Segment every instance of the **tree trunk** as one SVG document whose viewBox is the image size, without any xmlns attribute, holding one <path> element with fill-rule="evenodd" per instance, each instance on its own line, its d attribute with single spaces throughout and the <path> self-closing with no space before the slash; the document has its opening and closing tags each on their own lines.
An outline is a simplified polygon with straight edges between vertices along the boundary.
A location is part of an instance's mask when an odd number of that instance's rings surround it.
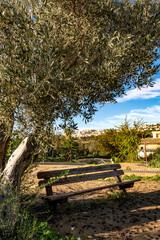
<svg viewBox="0 0 160 240">
<path fill-rule="evenodd" d="M 3 224 L 3 222 L 9 222 L 9 225 L 6 225 L 10 228 L 8 230 L 4 230 L 11 233 L 14 233 L 16 226 L 17 220 L 19 216 L 19 207 L 20 202 L 19 193 L 21 181 L 21 178 L 29 165 L 31 161 L 31 156 L 36 146 L 33 139 L 33 136 L 29 136 L 24 139 L 18 147 L 13 153 L 9 159 L 7 164 L 5 168 L 0 177 L 1 178 L 0 191 L 0 205 L 2 206 L 0 210 L 0 224 Z"/>
<path fill-rule="evenodd" d="M 0 126 L 0 172 L 2 172 L 5 167 L 5 158 L 7 150 L 7 148 L 9 141 L 10 141 L 13 129 L 14 121 L 14 116 L 13 114 L 10 118 L 10 121 L 8 127 L 7 127 L 5 123 L 1 123 Z"/>
<path fill-rule="evenodd" d="M 35 146 L 33 143 L 33 138 L 31 139 L 30 137 L 26 137 L 21 143 L 18 147 L 13 153 L 9 159 L 7 164 L 1 176 L 1 179 L 5 186 L 5 184 L 9 184 L 12 188 L 17 190 L 18 191 L 19 191 L 21 182 L 21 178 L 24 172 L 27 168 L 29 165 L 31 161 L 31 156 Z"/>
<path fill-rule="evenodd" d="M 5 158 L 7 150 L 7 147 L 10 140 L 10 135 L 8 138 L 7 136 L 3 138 L 3 141 L 1 137 L 0 139 L 0 171 L 2 171 L 4 169 L 5 165 Z"/>
</svg>

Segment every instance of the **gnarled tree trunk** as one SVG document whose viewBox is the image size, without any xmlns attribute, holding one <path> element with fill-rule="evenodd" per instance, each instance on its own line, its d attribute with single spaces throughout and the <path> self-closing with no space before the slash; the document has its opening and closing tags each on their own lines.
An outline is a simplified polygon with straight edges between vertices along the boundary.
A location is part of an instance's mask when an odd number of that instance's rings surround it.
<svg viewBox="0 0 160 240">
<path fill-rule="evenodd" d="M 0 189 L 0 204 L 4 203 L 2 208 L 0 210 L 0 224 L 3 224 L 3 220 L 5 223 L 5 221 L 10 223 L 10 232 L 15 231 L 15 229 L 19 212 L 19 193 L 21 182 L 21 178 L 29 165 L 31 161 L 31 156 L 36 146 L 33 139 L 33 136 L 29 136 L 24 139 L 18 147 L 13 153 L 9 159 L 7 164 L 0 177 L 1 178 Z"/>
<path fill-rule="evenodd" d="M 13 189 L 17 189 L 17 191 L 19 191 L 21 182 L 21 178 L 25 171 L 29 165 L 31 161 L 31 156 L 33 152 L 35 146 L 33 142 L 33 138 L 29 137 L 26 137 L 21 143 L 18 147 L 13 153 L 9 159 L 7 164 L 2 174 L 1 175 L 1 180 L 4 184 L 5 185 L 9 184 Z"/>
</svg>

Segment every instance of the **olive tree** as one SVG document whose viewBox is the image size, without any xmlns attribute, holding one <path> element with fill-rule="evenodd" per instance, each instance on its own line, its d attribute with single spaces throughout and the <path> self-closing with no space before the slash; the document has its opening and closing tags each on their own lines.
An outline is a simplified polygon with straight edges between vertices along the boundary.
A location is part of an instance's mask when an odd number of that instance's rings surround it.
<svg viewBox="0 0 160 240">
<path fill-rule="evenodd" d="M 159 0 L 137 0 L 133 2 L 128 0 L 123 1 L 115 0 L 42 0 L 38 1 L 34 0 L 9 0 L 4 1 L 0 0 L 0 125 L 0 164 L 2 171 L 1 178 L 6 182 L 19 189 L 21 177 L 28 166 L 32 155 L 39 150 L 42 142 L 49 136 L 55 125 L 57 119 L 68 121 L 78 115 L 82 116 L 86 121 L 90 120 L 96 110 L 97 103 L 102 105 L 107 102 L 115 102 L 116 97 L 121 96 L 131 87 L 152 86 L 152 76 L 159 70 L 155 62 L 158 58 L 159 36 L 160 28 L 159 19 L 160 7 Z M 8 142 L 15 130 L 20 132 L 24 139 L 20 145 L 10 157 L 8 163 L 4 164 L 5 155 Z"/>
</svg>

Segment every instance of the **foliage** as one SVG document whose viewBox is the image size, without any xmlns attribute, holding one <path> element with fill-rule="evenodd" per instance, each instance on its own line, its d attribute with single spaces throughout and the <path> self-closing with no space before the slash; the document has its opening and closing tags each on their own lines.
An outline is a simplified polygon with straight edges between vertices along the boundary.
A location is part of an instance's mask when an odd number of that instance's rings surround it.
<svg viewBox="0 0 160 240">
<path fill-rule="evenodd" d="M 159 175 L 149 176 L 145 176 L 145 177 L 132 174 L 130 175 L 124 175 L 123 180 L 131 180 L 135 179 L 142 180 L 157 181 L 160 181 L 160 176 Z"/>
<path fill-rule="evenodd" d="M 159 149 L 155 150 L 155 151 L 150 157 L 149 166 L 152 167 L 160 168 L 160 149 Z"/>
<path fill-rule="evenodd" d="M 12 190 L 9 185 L 8 187 L 8 191 L 6 196 L 5 197 L 3 202 L 1 202 L 0 209 L 0 239 L 3 240 L 12 240 L 10 239 L 16 240 L 23 239 L 27 240 L 32 239 L 38 240 L 39 239 L 53 239 L 51 231 L 47 228 L 47 223 L 39 223 L 37 219 L 35 218 L 31 218 L 29 214 L 25 208 L 28 204 L 32 204 L 27 200 L 25 203 L 25 199 L 22 203 L 21 200 L 20 195 L 12 191 Z M 3 185 L 1 183 L 1 189 L 0 194 L 2 200 L 3 197 L 3 188 L 2 190 Z M 7 214 L 6 216 L 6 212 L 7 210 Z"/>
<path fill-rule="evenodd" d="M 12 137 L 14 129 L 18 129 L 21 137 L 29 136 L 26 141 L 28 142 L 33 139 L 35 144 L 30 144 L 30 155 L 41 150 L 46 150 L 47 143 L 51 141 L 50 137 L 56 126 L 56 121 L 60 119 L 65 122 L 79 115 L 87 121 L 89 121 L 97 109 L 97 104 L 102 105 L 107 102 L 115 102 L 117 97 L 122 96 L 131 87 L 153 86 L 152 77 L 159 69 L 155 62 L 158 58 L 159 36 L 160 25 L 159 24 L 159 13 L 160 9 L 159 0 L 143 0 L 127 1 L 111 0 L 107 1 L 103 0 L 80 1 L 68 0 L 46 0 L 37 1 L 31 0 L 10 0 L 8 1 L 0 1 L 0 20 L 1 24 L 0 33 L 0 127 L 2 127 L 3 136 L 0 140 L 2 143 L 6 137 Z"/>
<path fill-rule="evenodd" d="M 76 142 L 72 136 L 72 135 L 77 128 L 77 124 L 71 123 L 69 124 L 71 125 L 64 127 L 65 139 L 64 139 L 60 148 L 60 152 L 66 160 L 71 161 L 72 161 L 72 160 L 74 156 L 77 151 L 78 147 L 78 143 Z"/>
<path fill-rule="evenodd" d="M 12 189 L 10 185 L 7 186 L 7 190 L 7 195 L 4 196 L 3 191 L 4 191 L 3 187 L 6 187 L 1 182 L 0 194 L 0 198 L 1 202 L 0 207 L 0 240 L 68 240 L 75 240 L 78 238 L 74 237 L 62 236 L 49 228 L 47 222 L 40 222 L 37 218 L 32 215 L 32 210 L 35 206 L 39 200 L 39 198 L 37 190 L 40 190 L 40 188 L 32 190 L 34 193 L 34 195 L 30 192 L 28 187 L 24 188 L 20 193 L 18 193 Z M 66 175 L 66 172 L 62 173 Z M 26 175 L 26 179 L 27 177 L 29 175 Z M 35 193 L 36 190 L 36 195 Z"/>
<path fill-rule="evenodd" d="M 126 117 L 124 124 L 121 124 L 119 128 L 118 127 L 119 139 L 120 143 L 121 141 L 120 148 L 119 157 L 128 161 L 132 161 L 137 160 L 138 156 L 138 148 L 142 135 L 140 131 L 139 132 L 139 128 L 143 123 L 143 121 L 142 120 L 138 121 L 134 121 L 133 126 L 134 127 L 131 127 L 129 122 Z"/>
<path fill-rule="evenodd" d="M 121 204 L 122 204 L 128 201 L 129 200 L 133 199 L 133 196 L 132 195 L 127 193 L 126 195 L 123 191 L 118 191 L 120 192 L 115 192 L 107 195 L 107 198 L 111 199 L 109 200 L 117 201 Z"/>
<path fill-rule="evenodd" d="M 7 153 L 8 156 L 10 156 L 13 151 L 18 147 L 22 140 L 23 139 L 18 136 L 14 136 L 16 137 L 11 138 L 8 144 Z"/>
<path fill-rule="evenodd" d="M 84 157 L 88 155 L 89 151 L 85 146 L 84 144 L 77 140 L 72 137 L 70 138 L 72 139 L 63 139 L 63 141 L 62 141 L 60 146 L 59 147 L 59 155 L 64 158 L 68 161 L 72 161 L 74 159 L 81 158 L 82 155 Z"/>
<path fill-rule="evenodd" d="M 117 130 L 113 129 L 109 129 L 104 131 L 104 134 L 100 135 L 98 139 L 99 144 L 99 148 L 102 154 L 106 154 L 111 156 L 110 157 L 113 155 L 117 156 L 117 155 L 119 152 L 119 138 Z"/>
<path fill-rule="evenodd" d="M 144 177 L 143 176 L 143 180 L 156 181 L 160 181 L 160 176 L 159 175 L 155 175 L 151 177 L 146 177 L 148 176 Z"/>
<path fill-rule="evenodd" d="M 63 144 L 60 149 L 60 153 L 62 157 L 63 156 L 67 161 L 72 161 L 73 158 L 77 156 L 76 155 L 78 148 L 78 143 L 72 138 L 70 139 L 68 139 L 64 140 Z"/>
<path fill-rule="evenodd" d="M 98 139 L 97 136 L 92 136 L 94 135 L 90 136 L 83 137 L 79 139 L 77 139 L 78 142 L 84 146 L 84 151 L 85 149 L 84 154 L 85 152 L 84 157 L 91 157 L 89 158 L 95 157 L 99 157 L 98 141 L 96 140 Z"/>
<path fill-rule="evenodd" d="M 142 129 L 142 132 L 143 138 L 152 138 L 153 137 L 152 132 L 152 130 L 145 130 L 144 133 Z"/>
<path fill-rule="evenodd" d="M 63 127 L 63 132 L 64 130 L 65 135 L 59 134 L 54 134 L 53 137 L 52 141 L 53 141 L 52 147 L 50 148 L 46 157 L 49 156 L 55 157 L 57 159 L 63 158 L 63 160 L 71 161 L 74 159 L 78 158 L 78 157 L 87 155 L 89 152 L 87 148 L 85 146 L 80 140 L 73 137 L 75 130 L 77 130 L 77 124 L 73 123 L 75 122 L 71 122 L 69 123 L 64 123 L 64 124 L 60 126 Z"/>
<path fill-rule="evenodd" d="M 1 75 L 1 100 L 0 102 L 2 119 L 9 121 L 14 112 L 14 120 L 23 128 L 23 132 L 27 133 L 36 126 L 40 126 L 46 130 L 46 125 L 53 124 L 57 118 L 67 119 L 80 113 L 86 119 L 90 118 L 96 110 L 95 103 L 113 102 L 117 96 L 121 96 L 128 89 L 126 88 L 133 86 L 151 85 L 151 77 L 158 69 L 154 62 L 158 56 L 157 48 L 159 45 L 158 39 L 159 28 L 158 19 L 159 6 L 158 1 L 141 1 L 137 0 L 133 3 L 128 1 L 86 1 L 32 1 L 26 0 L 24 1 L 0 1 L 0 20 L 2 24 L 1 33 L 1 49 L 0 47 L 1 61 L 0 69 Z"/>
<path fill-rule="evenodd" d="M 125 175 L 123 176 L 123 180 L 135 180 L 133 179 L 141 180 L 143 178 L 141 176 L 137 176 L 137 175 L 132 174 L 130 175 Z"/>
<path fill-rule="evenodd" d="M 142 136 L 141 132 L 139 130 L 139 126 L 141 126 L 142 122 L 143 121 L 138 121 L 133 123 L 133 127 L 132 128 L 129 122 L 126 117 L 124 124 L 123 122 L 117 129 L 110 129 L 105 131 L 99 138 L 99 147 L 102 152 L 110 155 L 114 159 L 116 159 L 116 162 L 121 161 L 133 161 L 137 160 L 138 155 L 137 154 L 138 147 Z"/>
<path fill-rule="evenodd" d="M 48 223 L 46 222 L 39 222 L 37 218 L 33 217 L 31 217 L 29 213 L 25 211 L 21 212 L 20 210 L 19 214 L 17 211 L 17 221 L 15 227 L 15 229 L 11 229 L 10 227 L 10 223 L 9 221 L 3 222 L 1 218 L 0 221 L 2 225 L 0 227 L 0 240 L 48 240 L 76 240 L 77 238 L 73 236 L 73 237 L 64 236 L 64 237 L 56 233 L 52 230 L 48 228 Z"/>
</svg>

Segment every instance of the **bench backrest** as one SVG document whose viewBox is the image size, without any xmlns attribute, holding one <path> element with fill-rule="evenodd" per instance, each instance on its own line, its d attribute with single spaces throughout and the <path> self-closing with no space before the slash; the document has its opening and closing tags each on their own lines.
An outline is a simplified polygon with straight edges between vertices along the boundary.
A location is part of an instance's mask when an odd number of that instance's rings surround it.
<svg viewBox="0 0 160 240">
<path fill-rule="evenodd" d="M 122 167 L 121 166 L 120 164 L 113 164 L 109 165 L 106 165 L 92 166 L 80 168 L 75 168 L 58 170 L 48 171 L 42 171 L 37 173 L 37 178 L 40 179 L 44 179 L 44 180 L 39 181 L 39 185 L 47 183 L 50 178 L 55 178 L 59 177 L 62 173 L 62 176 L 56 181 L 49 184 L 50 186 L 53 185 L 58 185 L 86 181 L 101 179 L 109 177 L 117 177 L 124 174 L 123 170 L 118 170 Z M 63 175 L 62 172 L 63 174 L 64 173 L 66 172 L 68 173 Z"/>
</svg>

